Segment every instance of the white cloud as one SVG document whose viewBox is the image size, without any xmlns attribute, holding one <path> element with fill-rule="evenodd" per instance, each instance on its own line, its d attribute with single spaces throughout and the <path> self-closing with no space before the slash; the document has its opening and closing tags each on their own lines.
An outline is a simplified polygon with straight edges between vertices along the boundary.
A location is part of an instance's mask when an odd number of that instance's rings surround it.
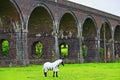
<svg viewBox="0 0 120 80">
<path fill-rule="evenodd" d="M 115 15 L 120 16 L 120 0 L 68 0 L 79 4 L 80 4 L 94 8 L 102 11 L 110 13 Z"/>
</svg>

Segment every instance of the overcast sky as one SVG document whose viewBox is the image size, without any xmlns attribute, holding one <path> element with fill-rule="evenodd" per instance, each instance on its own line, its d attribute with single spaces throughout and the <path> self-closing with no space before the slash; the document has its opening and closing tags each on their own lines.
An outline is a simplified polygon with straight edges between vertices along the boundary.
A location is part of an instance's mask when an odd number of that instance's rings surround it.
<svg viewBox="0 0 120 80">
<path fill-rule="evenodd" d="M 107 12 L 111 14 L 113 14 L 119 16 L 120 16 L 120 0 L 68 0 L 71 1 L 75 2 L 79 4 L 80 4 L 94 8 L 102 11 Z"/>
</svg>

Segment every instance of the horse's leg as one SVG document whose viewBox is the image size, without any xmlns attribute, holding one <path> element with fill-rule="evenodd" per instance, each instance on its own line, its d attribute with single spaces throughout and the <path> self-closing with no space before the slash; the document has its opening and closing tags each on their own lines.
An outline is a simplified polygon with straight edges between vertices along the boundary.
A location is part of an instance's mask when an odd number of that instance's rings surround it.
<svg viewBox="0 0 120 80">
<path fill-rule="evenodd" d="M 44 72 L 45 77 L 47 77 L 47 72 Z"/>
<path fill-rule="evenodd" d="M 56 72 L 56 77 L 58 77 L 58 72 Z"/>
<path fill-rule="evenodd" d="M 55 71 L 53 71 L 53 77 L 55 77 Z"/>
</svg>

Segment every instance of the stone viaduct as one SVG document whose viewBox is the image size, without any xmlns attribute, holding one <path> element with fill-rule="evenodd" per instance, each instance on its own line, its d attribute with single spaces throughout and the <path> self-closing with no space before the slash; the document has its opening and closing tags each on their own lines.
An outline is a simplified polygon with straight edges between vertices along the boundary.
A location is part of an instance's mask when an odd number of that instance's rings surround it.
<svg viewBox="0 0 120 80">
<path fill-rule="evenodd" d="M 61 56 L 60 49 L 60 45 L 63 44 L 67 44 L 68 46 L 68 56 L 64 58 L 65 62 L 70 63 L 94 62 L 100 62 L 105 59 L 110 62 L 115 61 L 116 55 L 120 56 L 120 17 L 88 7 L 78 4 L 74 3 L 64 0 L 0 0 L 0 66 L 9 66 L 10 64 L 14 66 L 17 65 L 28 65 L 32 63 L 34 64 L 38 64 L 42 63 L 46 61 L 53 61 Z M 34 57 L 35 48 L 35 44 L 40 41 L 43 45 L 43 53 L 41 57 L 39 58 Z M 2 42 L 6 39 L 9 43 L 9 52 L 8 56 L 3 56 L 2 53 Z M 86 54 L 87 52 L 85 59 L 82 55 L 82 47 L 83 43 L 87 47 Z M 104 47 L 104 53 L 101 58 L 100 49 Z"/>
</svg>

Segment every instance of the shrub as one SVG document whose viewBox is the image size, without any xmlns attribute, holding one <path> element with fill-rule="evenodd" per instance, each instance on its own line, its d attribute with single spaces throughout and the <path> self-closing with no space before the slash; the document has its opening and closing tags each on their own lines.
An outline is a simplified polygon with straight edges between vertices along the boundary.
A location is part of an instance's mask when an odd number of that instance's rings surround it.
<svg viewBox="0 0 120 80">
<path fill-rule="evenodd" d="M 104 53 L 104 49 L 102 48 L 100 48 L 100 57 L 102 57 Z"/>
<path fill-rule="evenodd" d="M 36 57 L 41 57 L 43 52 L 43 44 L 39 42 L 38 42 L 35 47 L 35 54 L 38 56 Z"/>
<path fill-rule="evenodd" d="M 5 39 L 2 43 L 2 55 L 6 57 L 8 56 L 9 52 L 9 42 L 6 40 Z"/>
<path fill-rule="evenodd" d="M 82 55 L 84 59 L 87 53 L 87 48 L 85 44 L 83 44 L 82 47 Z"/>
</svg>

